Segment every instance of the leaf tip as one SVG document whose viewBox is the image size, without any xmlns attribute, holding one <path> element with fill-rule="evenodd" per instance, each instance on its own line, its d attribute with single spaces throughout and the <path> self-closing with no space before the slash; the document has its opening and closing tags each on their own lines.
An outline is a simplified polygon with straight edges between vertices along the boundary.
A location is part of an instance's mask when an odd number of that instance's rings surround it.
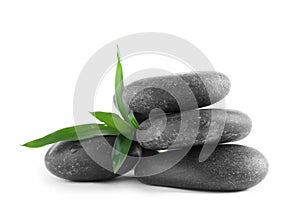
<svg viewBox="0 0 300 207">
<path fill-rule="evenodd" d="M 96 114 L 96 112 L 88 111 L 92 116 L 95 116 Z"/>
<path fill-rule="evenodd" d="M 119 63 L 120 61 L 120 56 L 119 45 L 117 43 L 117 57 Z"/>
<path fill-rule="evenodd" d="M 33 148 L 30 144 L 30 142 L 26 142 L 28 143 L 21 144 L 20 146 L 25 147 Z"/>
<path fill-rule="evenodd" d="M 113 173 L 116 174 L 118 173 L 116 172 L 118 172 L 120 167 L 117 163 L 113 161 L 112 163 Z M 113 157 L 112 158 L 113 160 Z"/>
<path fill-rule="evenodd" d="M 117 174 L 118 170 L 119 169 L 114 168 L 113 171 L 114 174 Z"/>
</svg>

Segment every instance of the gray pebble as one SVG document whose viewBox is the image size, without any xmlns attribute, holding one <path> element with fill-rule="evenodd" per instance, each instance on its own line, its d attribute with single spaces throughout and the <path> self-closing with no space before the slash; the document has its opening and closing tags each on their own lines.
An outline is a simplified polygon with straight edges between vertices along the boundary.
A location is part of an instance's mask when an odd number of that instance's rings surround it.
<svg viewBox="0 0 300 207">
<path fill-rule="evenodd" d="M 198 72 L 186 73 L 175 75 L 163 76 L 141 79 L 130 84 L 125 87 L 123 93 L 123 100 L 134 113 L 137 119 L 141 122 L 147 118 L 151 110 L 158 108 L 162 110 L 166 113 L 175 112 L 194 109 L 210 105 L 219 101 L 227 95 L 230 89 L 230 81 L 224 74 L 210 71 L 202 71 Z"/>
<path fill-rule="evenodd" d="M 199 154 L 202 148 L 198 147 L 193 147 L 183 159 L 174 166 L 161 173 L 144 177 L 140 176 L 146 175 L 148 170 L 152 171 L 156 169 L 161 170 L 166 164 L 170 160 L 180 152 L 176 150 L 162 153 L 157 157 L 151 161 L 141 161 L 137 166 L 135 170 L 135 175 L 137 176 L 138 180 L 146 184 L 171 187 L 210 191 L 238 191 L 250 188 L 256 185 L 264 179 L 268 171 L 268 163 L 265 157 L 258 151 L 252 148 L 240 145 L 219 145 L 208 159 L 203 162 L 198 162 Z"/>
<path fill-rule="evenodd" d="M 100 136 L 95 138 L 83 140 L 81 142 L 77 141 L 66 141 L 57 143 L 50 148 L 45 156 L 45 164 L 48 170 L 53 174 L 61 178 L 74 181 L 100 181 L 109 180 L 117 176 L 112 170 L 112 147 L 116 136 L 110 136 L 102 137 Z M 129 155 L 133 157 L 127 157 L 123 165 L 117 174 L 123 174 L 131 170 L 135 165 L 141 155 L 141 149 L 139 145 L 134 142 L 131 147 Z M 101 166 L 107 167 L 105 169 Z"/>
<path fill-rule="evenodd" d="M 191 146 L 194 145 L 201 145 L 205 142 L 225 143 L 239 140 L 245 137 L 250 133 L 252 125 L 251 119 L 245 114 L 235 110 L 213 109 L 201 109 L 203 110 L 185 111 L 181 113 L 168 114 L 166 116 L 159 116 L 145 121 L 140 124 L 140 127 L 136 134 L 136 139 L 144 148 L 156 150 L 163 149 L 173 149 Z M 181 117 L 185 117 L 183 121 Z"/>
</svg>

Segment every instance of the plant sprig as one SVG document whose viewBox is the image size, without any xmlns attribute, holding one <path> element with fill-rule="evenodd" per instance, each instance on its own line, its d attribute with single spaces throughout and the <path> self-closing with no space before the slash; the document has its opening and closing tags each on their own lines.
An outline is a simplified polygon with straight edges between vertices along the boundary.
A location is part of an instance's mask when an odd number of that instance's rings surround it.
<svg viewBox="0 0 300 207">
<path fill-rule="evenodd" d="M 122 96 L 124 88 L 123 79 L 123 72 L 119 50 L 119 48 L 117 45 L 117 62 L 115 80 L 115 94 L 117 106 L 119 111 L 123 118 L 123 119 L 118 115 L 113 113 L 107 112 L 95 111 L 97 112 L 90 112 L 92 115 L 104 124 L 88 124 L 69 127 L 58 130 L 43 137 L 26 143 L 22 145 L 27 147 L 34 148 L 41 147 L 46 145 L 55 143 L 60 141 L 73 140 L 79 140 L 97 137 L 98 136 L 115 135 L 116 137 L 113 148 L 112 153 L 112 164 L 114 173 L 117 173 L 123 164 L 128 154 L 133 140 L 135 135 L 136 128 L 139 128 L 139 125 L 132 111 L 127 113 L 125 105 L 123 101 Z M 80 137 L 78 136 L 77 131 L 81 132 L 80 133 Z"/>
</svg>

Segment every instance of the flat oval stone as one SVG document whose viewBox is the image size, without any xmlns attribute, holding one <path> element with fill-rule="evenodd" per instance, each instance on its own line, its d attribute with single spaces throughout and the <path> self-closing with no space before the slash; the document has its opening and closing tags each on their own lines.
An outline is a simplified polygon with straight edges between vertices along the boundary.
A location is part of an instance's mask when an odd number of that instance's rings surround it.
<svg viewBox="0 0 300 207">
<path fill-rule="evenodd" d="M 173 149 L 191 146 L 202 145 L 206 142 L 225 143 L 239 140 L 245 137 L 250 133 L 252 125 L 251 119 L 245 114 L 235 110 L 213 109 L 201 109 L 203 110 L 185 111 L 181 113 L 168 114 L 164 116 L 159 116 L 152 119 L 149 119 L 141 123 L 139 129 L 136 133 L 136 139 L 142 147 L 155 150 L 164 149 Z M 183 122 L 181 117 L 186 117 Z"/>
<path fill-rule="evenodd" d="M 179 153 L 179 150 L 175 150 L 162 153 L 157 157 L 151 161 L 147 160 L 146 161 L 142 160 L 135 169 L 135 174 L 138 180 L 146 184 L 162 186 L 211 191 L 238 191 L 250 188 L 261 182 L 265 177 L 268 171 L 268 163 L 265 157 L 258 151 L 252 148 L 240 145 L 233 145 L 219 145 L 208 159 L 203 162 L 198 162 L 201 147 L 193 147 L 184 158 L 175 165 L 163 172 L 154 175 L 142 177 L 143 175 L 147 175 L 147 171 L 155 169 L 161 170 L 166 164 L 170 160 Z"/>
<path fill-rule="evenodd" d="M 229 93 L 230 87 L 230 80 L 224 74 L 210 71 L 199 71 L 201 72 L 196 72 L 180 74 L 177 75 L 163 76 L 148 78 L 143 79 L 133 82 L 125 87 L 123 93 L 123 100 L 134 113 L 137 119 L 141 122 L 147 118 L 151 110 L 158 108 L 164 111 L 165 113 L 176 112 L 198 108 L 210 105 L 219 101 L 225 97 Z"/>
<path fill-rule="evenodd" d="M 45 156 L 45 165 L 50 172 L 58 177 L 69 180 L 76 181 L 100 181 L 109 180 L 119 175 L 113 173 L 112 166 L 112 161 L 111 157 L 113 144 L 116 137 L 114 136 L 108 136 L 104 137 L 100 136 L 97 137 L 80 141 L 70 141 L 58 142 L 49 149 Z M 129 154 L 132 157 L 127 157 L 118 174 L 123 174 L 131 170 L 135 166 L 141 155 L 141 149 L 139 145 L 134 142 L 131 147 Z"/>
</svg>

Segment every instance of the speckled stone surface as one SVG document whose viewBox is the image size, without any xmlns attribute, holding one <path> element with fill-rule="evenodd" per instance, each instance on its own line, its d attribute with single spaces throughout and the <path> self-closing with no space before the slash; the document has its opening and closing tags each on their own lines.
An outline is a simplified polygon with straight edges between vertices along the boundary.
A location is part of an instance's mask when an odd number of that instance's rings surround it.
<svg viewBox="0 0 300 207">
<path fill-rule="evenodd" d="M 59 142 L 54 145 L 50 148 L 45 156 L 45 164 L 47 168 L 50 172 L 58 177 L 69 180 L 76 181 L 102 181 L 111 179 L 117 176 L 112 171 L 112 161 L 111 157 L 112 151 L 111 147 L 114 143 L 115 137 L 109 136 L 111 137 L 97 137 L 92 139 L 82 140 L 81 143 L 78 141 L 71 141 Z M 133 168 L 141 155 L 141 150 L 140 146 L 135 142 L 131 147 L 129 154 L 133 157 L 128 157 L 125 161 L 118 174 L 123 174 L 127 172 Z M 82 146 L 85 147 L 92 157 L 96 157 L 95 161 L 88 155 Z M 102 167 L 97 163 L 101 163 L 108 168 L 106 169 Z"/>
<path fill-rule="evenodd" d="M 147 120 L 140 124 L 140 130 L 137 130 L 136 139 L 144 148 L 157 150 L 160 149 L 173 149 L 196 145 L 202 145 L 205 141 L 225 143 L 239 140 L 245 137 L 250 133 L 252 125 L 251 119 L 245 114 L 235 110 L 213 109 L 201 109 L 203 110 L 195 111 L 200 116 L 194 114 L 192 118 L 188 118 L 181 122 L 181 117 L 188 116 L 191 111 L 186 111 L 181 114 L 181 113 L 168 114 L 166 120 L 161 117 L 157 117 L 151 120 Z M 198 131 L 196 121 L 198 121 Z"/>
<path fill-rule="evenodd" d="M 130 84 L 125 87 L 123 93 L 123 100 L 135 114 L 136 117 L 140 122 L 146 119 L 152 109 L 158 108 L 167 113 L 172 112 L 177 112 L 181 110 L 188 110 L 207 106 L 217 102 L 225 97 L 228 93 L 230 89 L 230 81 L 224 74 L 210 71 L 187 73 L 169 76 L 163 76 L 141 79 Z M 178 101 L 175 97 L 180 97 L 181 102 L 180 109 Z"/>
<path fill-rule="evenodd" d="M 261 182 L 265 177 L 268 171 L 268 163 L 265 157 L 258 151 L 252 148 L 240 145 L 226 145 L 219 145 L 210 157 L 206 161 L 199 163 L 198 159 L 201 148 L 197 147 L 193 147 L 189 153 L 179 162 L 171 168 L 161 173 L 145 177 L 139 177 L 146 174 L 148 169 L 162 168 L 168 160 L 175 156 L 178 151 L 176 150 L 163 153 L 159 155 L 156 159 L 151 161 L 152 162 L 142 160 L 137 166 L 135 170 L 135 175 L 137 176 L 138 180 L 146 184 L 162 186 L 211 191 L 238 191 L 250 188 Z"/>
</svg>

